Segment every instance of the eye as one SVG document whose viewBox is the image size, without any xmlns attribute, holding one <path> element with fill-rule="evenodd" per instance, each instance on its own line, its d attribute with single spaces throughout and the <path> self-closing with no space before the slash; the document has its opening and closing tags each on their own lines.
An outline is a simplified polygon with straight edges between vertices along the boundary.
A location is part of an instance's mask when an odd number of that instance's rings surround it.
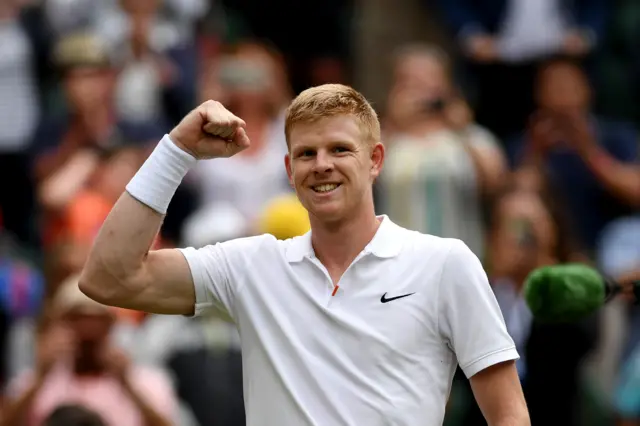
<svg viewBox="0 0 640 426">
<path fill-rule="evenodd" d="M 338 146 L 333 149 L 334 152 L 339 153 L 349 152 L 349 148 L 342 146 Z"/>
<path fill-rule="evenodd" d="M 315 151 L 310 149 L 305 150 L 301 151 L 300 151 L 297 156 L 298 157 L 311 157 L 315 155 Z"/>
</svg>

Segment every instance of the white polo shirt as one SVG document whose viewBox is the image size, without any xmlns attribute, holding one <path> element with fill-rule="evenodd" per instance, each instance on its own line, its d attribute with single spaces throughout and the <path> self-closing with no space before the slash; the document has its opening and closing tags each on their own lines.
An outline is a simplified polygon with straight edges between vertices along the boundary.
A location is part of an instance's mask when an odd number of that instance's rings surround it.
<svg viewBox="0 0 640 426">
<path fill-rule="evenodd" d="M 384 425 L 431 426 L 441 425 L 455 370 L 458 362 L 468 378 L 493 364 L 518 358 L 514 344 L 506 329 L 502 315 L 479 260 L 460 240 L 438 238 L 402 228 L 383 215 L 382 222 L 375 236 L 341 277 L 336 294 L 328 272 L 314 255 L 310 233 L 284 242 L 267 235 L 229 241 L 197 250 L 190 248 L 182 250 L 191 268 L 196 290 L 196 315 L 213 308 L 237 324 L 241 338 L 243 362 L 245 406 L 248 426 L 340 426 Z"/>
</svg>

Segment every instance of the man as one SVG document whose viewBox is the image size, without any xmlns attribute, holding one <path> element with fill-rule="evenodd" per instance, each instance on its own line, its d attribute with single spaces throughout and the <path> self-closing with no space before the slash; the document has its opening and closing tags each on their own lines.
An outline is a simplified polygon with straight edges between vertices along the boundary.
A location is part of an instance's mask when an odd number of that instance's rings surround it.
<svg viewBox="0 0 640 426">
<path fill-rule="evenodd" d="M 80 289 L 101 303 L 167 314 L 194 314 L 214 310 L 234 321 L 240 330 L 244 375 L 244 393 L 248 425 L 441 425 L 457 362 L 470 379 L 478 402 L 489 425 L 530 425 L 514 362 L 518 357 L 479 261 L 461 241 L 424 235 L 397 226 L 387 217 L 375 217 L 371 185 L 382 169 L 384 154 L 377 115 L 361 94 L 343 85 L 324 85 L 303 91 L 288 107 L 285 125 L 289 151 L 284 160 L 288 176 L 309 216 L 312 230 L 303 236 L 281 241 L 269 235 L 238 239 L 199 249 L 149 251 L 150 244 L 158 231 L 172 195 L 187 171 L 199 159 L 229 157 L 249 147 L 243 121 L 212 100 L 195 109 L 162 141 L 131 182 L 103 225 L 82 274 Z"/>
</svg>

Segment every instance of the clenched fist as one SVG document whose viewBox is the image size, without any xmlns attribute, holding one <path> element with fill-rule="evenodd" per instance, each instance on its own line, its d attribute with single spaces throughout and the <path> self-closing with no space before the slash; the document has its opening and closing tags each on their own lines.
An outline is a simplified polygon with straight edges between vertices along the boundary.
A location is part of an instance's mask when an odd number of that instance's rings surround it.
<svg viewBox="0 0 640 426">
<path fill-rule="evenodd" d="M 199 159 L 226 158 L 234 155 L 250 146 L 250 142 L 245 131 L 245 122 L 230 112 L 220 103 L 216 101 L 209 100 L 199 106 L 188 114 L 170 133 L 171 140 L 180 148 Z"/>
</svg>

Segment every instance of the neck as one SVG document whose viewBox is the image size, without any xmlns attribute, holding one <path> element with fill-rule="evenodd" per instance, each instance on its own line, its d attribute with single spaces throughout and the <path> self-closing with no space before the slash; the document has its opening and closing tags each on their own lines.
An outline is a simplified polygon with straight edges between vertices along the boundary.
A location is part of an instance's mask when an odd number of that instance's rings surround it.
<svg viewBox="0 0 640 426">
<path fill-rule="evenodd" d="M 317 258 L 328 268 L 346 268 L 373 238 L 380 225 L 380 221 L 376 216 L 372 205 L 362 213 L 339 223 L 323 223 L 311 217 L 312 231 L 312 245 Z"/>
<path fill-rule="evenodd" d="M 107 136 L 111 130 L 113 125 L 113 116 L 107 108 L 98 108 L 91 112 L 90 118 L 82 115 L 77 116 L 78 122 L 85 133 L 90 139 L 99 140 Z"/>
</svg>

